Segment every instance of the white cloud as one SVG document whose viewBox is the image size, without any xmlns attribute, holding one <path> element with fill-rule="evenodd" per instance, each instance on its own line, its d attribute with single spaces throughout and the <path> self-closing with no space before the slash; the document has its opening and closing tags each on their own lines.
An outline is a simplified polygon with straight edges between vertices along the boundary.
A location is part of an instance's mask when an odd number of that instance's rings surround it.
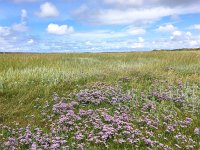
<svg viewBox="0 0 200 150">
<path fill-rule="evenodd" d="M 7 36 L 11 34 L 11 31 L 9 27 L 0 26 L 0 36 Z"/>
<path fill-rule="evenodd" d="M 122 48 L 122 44 L 123 46 L 125 48 L 137 49 L 138 48 L 139 49 L 144 48 L 145 44 L 145 41 L 143 37 L 138 37 L 138 39 L 136 40 L 128 40 L 121 42 L 120 42 L 118 46 L 120 47 L 118 48 Z M 121 43 L 125 43 L 123 44 Z"/>
<path fill-rule="evenodd" d="M 175 41 L 190 41 L 192 38 L 193 37 L 191 32 L 187 31 L 189 32 L 179 31 L 181 30 L 176 30 L 171 33 L 170 40 Z"/>
<path fill-rule="evenodd" d="M 88 7 L 86 4 L 81 5 L 77 10 L 76 8 L 73 12 L 74 15 L 78 15 L 83 13 L 87 11 L 88 11 L 89 8 Z"/>
<path fill-rule="evenodd" d="M 133 43 L 133 44 L 128 47 L 135 49 L 136 48 L 143 48 L 144 47 L 143 43 Z"/>
<path fill-rule="evenodd" d="M 46 2 L 41 5 L 40 6 L 40 11 L 35 14 L 40 17 L 45 17 L 43 18 L 48 17 L 55 17 L 59 16 L 59 12 L 55 6 L 51 3 L 47 2 Z"/>
<path fill-rule="evenodd" d="M 27 44 L 33 44 L 35 42 L 33 41 L 35 40 L 31 39 L 27 41 Z"/>
<path fill-rule="evenodd" d="M 173 34 L 171 35 L 176 36 L 181 36 L 182 34 L 182 32 L 178 30 L 175 31 L 171 33 Z"/>
<path fill-rule="evenodd" d="M 92 42 L 91 41 L 87 41 L 86 40 L 85 45 L 90 46 L 92 45 Z"/>
<path fill-rule="evenodd" d="M 105 0 L 107 5 L 108 2 L 113 3 L 113 5 L 108 5 L 108 7 L 101 7 L 101 5 L 100 4 L 98 8 L 93 9 L 91 5 L 88 9 L 83 9 L 80 13 L 76 13 L 75 16 L 79 19 L 92 24 L 109 25 L 131 24 L 138 25 L 149 23 L 151 23 L 160 19 L 164 17 L 178 15 L 176 16 L 187 14 L 195 13 L 199 13 L 200 11 L 199 6 L 200 2 L 196 2 L 193 0 L 189 3 L 185 0 L 177 2 L 167 2 L 163 0 L 152 0 L 143 2 L 140 7 L 135 7 L 131 5 L 128 5 L 124 8 L 122 4 L 117 7 L 115 7 L 114 0 Z M 117 0 L 117 2 L 122 3 L 129 4 L 127 1 L 123 0 Z M 129 1 L 134 2 L 132 3 L 136 2 L 135 0 Z"/>
<path fill-rule="evenodd" d="M 190 46 L 192 46 L 193 47 L 198 45 L 198 42 L 196 40 L 193 40 L 189 41 Z"/>
<path fill-rule="evenodd" d="M 139 6 L 143 4 L 143 0 L 103 0 L 104 3 L 113 5 L 122 6 L 131 6 L 129 5 L 134 6 Z"/>
<path fill-rule="evenodd" d="M 17 51 L 27 51 L 31 49 L 31 47 L 27 47 L 27 39 L 31 39 L 31 36 L 27 34 L 22 34 L 19 32 L 24 32 L 28 30 L 28 27 L 26 26 L 27 22 L 26 20 L 28 17 L 27 13 L 25 9 L 22 9 L 21 12 L 21 19 L 20 23 L 16 23 L 10 26 L 0 26 L 0 51 L 8 51 L 12 52 Z M 31 42 L 30 40 L 29 43 Z"/>
<path fill-rule="evenodd" d="M 29 45 L 27 39 L 31 39 L 29 35 L 24 34 L 20 34 L 20 37 L 17 32 L 12 32 L 12 29 L 11 32 L 9 35 L 3 36 L 0 34 L 0 52 L 5 52 L 3 51 L 12 52 L 24 52 L 22 51 L 26 52 L 36 49 L 37 45 L 34 45 L 35 47 Z M 29 43 L 31 42 L 30 40 Z"/>
<path fill-rule="evenodd" d="M 171 32 L 175 30 L 176 30 L 176 26 L 175 28 L 172 24 L 167 24 L 163 26 L 159 26 L 156 30 L 158 32 Z"/>
<path fill-rule="evenodd" d="M 24 9 L 22 9 L 21 12 L 21 22 L 19 23 L 14 23 L 11 28 L 12 28 L 12 30 L 19 32 L 24 32 L 28 31 L 27 22 L 26 20 L 28 17 L 27 11 Z"/>
<path fill-rule="evenodd" d="M 146 30 L 142 28 L 129 28 L 127 31 L 128 34 L 136 35 L 145 34 L 146 32 Z"/>
<path fill-rule="evenodd" d="M 54 24 L 52 23 L 48 25 L 47 29 L 46 29 L 48 33 L 58 35 L 64 35 L 69 34 L 73 32 L 74 32 L 74 30 L 72 26 L 65 25 L 61 25 L 59 26 L 58 24 Z"/>
<path fill-rule="evenodd" d="M 24 9 L 22 9 L 21 12 L 21 18 L 23 22 L 28 16 L 27 11 Z"/>
<path fill-rule="evenodd" d="M 192 35 L 192 33 L 190 32 L 186 32 L 186 36 L 191 37 Z"/>
<path fill-rule="evenodd" d="M 192 48 L 199 47 L 200 45 L 200 37 L 198 36 L 193 35 L 192 33 L 188 31 L 187 32 L 176 30 L 178 31 L 174 31 L 172 34 L 172 36 L 171 36 L 169 41 L 167 41 L 165 42 L 169 44 L 165 45 L 168 46 L 166 45 L 170 46 L 172 49 L 177 48 Z"/>
<path fill-rule="evenodd" d="M 109 39 L 116 38 L 125 37 L 129 35 L 126 31 L 118 32 L 116 32 L 108 30 L 93 30 L 95 31 L 81 32 L 76 32 L 71 35 L 71 37 L 73 37 L 75 39 L 85 39 L 89 40 L 100 39 Z"/>
<path fill-rule="evenodd" d="M 138 40 L 140 43 L 144 43 L 144 38 L 143 37 L 139 37 Z"/>
<path fill-rule="evenodd" d="M 103 2 L 103 3 L 111 5 L 120 7 L 127 6 L 144 6 L 142 7 L 147 6 L 159 6 L 161 5 L 166 7 L 181 6 L 187 6 L 194 3 L 198 3 L 197 2 L 196 0 L 189 0 L 191 1 L 185 0 L 167 0 L 169 1 L 163 0 L 147 0 L 149 1 L 141 0 L 98 0 L 99 2 Z"/>
<path fill-rule="evenodd" d="M 193 29 L 200 30 L 200 24 L 196 24 L 192 26 L 191 25 L 191 29 Z"/>
<path fill-rule="evenodd" d="M 28 31 L 28 28 L 25 23 L 21 23 L 17 24 L 18 23 L 12 25 L 12 30 L 19 32 L 24 32 Z"/>
<path fill-rule="evenodd" d="M 146 22 L 146 23 L 150 21 L 155 20 L 161 17 L 170 15 L 172 12 L 173 11 L 169 8 L 165 8 L 160 7 L 156 8 L 140 9 L 132 9 L 122 10 L 112 9 L 104 10 L 100 11 L 98 15 L 94 18 L 98 19 L 96 21 L 102 24 L 129 24 L 133 23 Z"/>
<path fill-rule="evenodd" d="M 170 36 L 170 40 L 174 40 L 174 36 Z"/>
<path fill-rule="evenodd" d="M 24 32 L 28 31 L 28 29 L 26 19 L 28 17 L 27 13 L 25 9 L 22 9 L 21 12 L 21 22 L 19 23 L 14 23 L 13 25 L 9 26 L 0 26 L 0 36 L 7 36 L 11 35 L 13 31 L 20 32 Z"/>
</svg>

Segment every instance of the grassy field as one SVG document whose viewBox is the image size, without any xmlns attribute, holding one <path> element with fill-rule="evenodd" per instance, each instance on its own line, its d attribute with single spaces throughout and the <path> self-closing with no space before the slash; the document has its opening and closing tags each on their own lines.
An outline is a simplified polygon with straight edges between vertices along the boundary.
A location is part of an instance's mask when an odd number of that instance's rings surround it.
<svg viewBox="0 0 200 150">
<path fill-rule="evenodd" d="M 107 147 L 110 149 L 147 149 L 147 147 L 154 149 L 200 149 L 200 143 L 199 129 L 200 125 L 200 51 L 154 51 L 152 52 L 118 53 L 74 54 L 0 54 L 0 140 L 0 148 L 5 148 L 17 147 L 18 149 L 39 148 L 45 149 L 43 144 L 35 138 L 35 134 L 40 134 L 44 138 L 44 133 L 48 134 L 50 141 L 47 142 L 47 149 L 68 149 L 103 149 Z M 21 136 L 25 137 L 26 132 L 30 132 L 31 136 L 29 142 L 21 142 L 19 138 Z M 73 111 L 74 115 L 69 116 L 68 110 Z M 54 142 L 56 137 L 59 139 L 56 146 Z M 12 146 L 11 138 L 16 139 Z M 63 115 L 68 115 L 68 118 L 63 119 Z M 83 115 L 83 110 L 89 112 Z M 59 138 L 66 141 L 62 143 Z M 94 111 L 92 115 L 89 110 Z M 123 123 L 119 125 L 116 121 Z M 19 128 L 25 131 L 18 131 Z M 95 120 L 94 116 L 99 119 Z M 101 123 L 97 122 L 101 119 Z M 69 120 L 72 124 L 68 124 Z M 128 125 L 131 130 L 128 130 Z M 122 119 L 124 117 L 129 119 Z"/>
</svg>

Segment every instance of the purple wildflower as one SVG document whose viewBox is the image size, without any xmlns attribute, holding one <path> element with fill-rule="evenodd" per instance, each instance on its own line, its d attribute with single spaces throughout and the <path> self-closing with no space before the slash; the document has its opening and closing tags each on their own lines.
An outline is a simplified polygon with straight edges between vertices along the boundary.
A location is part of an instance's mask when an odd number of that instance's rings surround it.
<svg viewBox="0 0 200 150">
<path fill-rule="evenodd" d="M 194 130 L 194 134 L 197 135 L 199 135 L 200 133 L 200 132 L 199 128 L 195 128 Z"/>
</svg>

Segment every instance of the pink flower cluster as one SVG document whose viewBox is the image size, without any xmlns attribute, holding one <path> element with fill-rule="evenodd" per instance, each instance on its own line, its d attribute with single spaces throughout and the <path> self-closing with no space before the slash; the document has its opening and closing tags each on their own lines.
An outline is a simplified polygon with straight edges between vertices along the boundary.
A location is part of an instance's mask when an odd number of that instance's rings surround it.
<svg viewBox="0 0 200 150">
<path fill-rule="evenodd" d="M 0 149 L 10 150 L 21 149 L 32 149 L 30 150 L 45 149 L 58 150 L 79 149 L 84 150 L 96 145 L 102 149 L 106 148 L 119 149 L 123 148 L 132 149 L 163 149 L 167 150 L 174 149 L 196 149 L 200 148 L 199 128 L 195 126 L 192 116 L 187 111 L 175 106 L 177 108 L 166 111 L 163 109 L 159 108 L 160 102 L 155 101 L 150 98 L 146 99 L 149 95 L 143 96 L 139 99 L 133 99 L 129 91 L 123 91 L 121 87 L 117 86 L 111 86 L 97 82 L 91 89 L 82 90 L 75 94 L 69 98 L 59 97 L 55 92 L 53 96 L 53 100 L 45 103 L 41 111 L 44 121 L 46 122 L 45 127 L 38 127 L 36 128 L 30 125 L 24 128 L 17 127 L 13 128 L 4 125 L 0 125 L 1 134 L 0 135 Z M 176 111 L 178 110 L 183 112 L 181 114 Z M 157 97 L 163 100 L 163 98 Z"/>
</svg>

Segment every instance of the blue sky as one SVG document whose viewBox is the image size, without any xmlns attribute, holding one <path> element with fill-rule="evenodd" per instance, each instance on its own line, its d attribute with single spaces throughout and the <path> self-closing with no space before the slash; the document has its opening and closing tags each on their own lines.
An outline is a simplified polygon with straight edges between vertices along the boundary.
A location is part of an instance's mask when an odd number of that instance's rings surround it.
<svg viewBox="0 0 200 150">
<path fill-rule="evenodd" d="M 196 47 L 200 47 L 200 0 L 115 0 L 32 0 L 0 0 L 0 52 L 104 52 L 111 51 L 143 51 L 155 49 L 193 48 Z"/>
</svg>

